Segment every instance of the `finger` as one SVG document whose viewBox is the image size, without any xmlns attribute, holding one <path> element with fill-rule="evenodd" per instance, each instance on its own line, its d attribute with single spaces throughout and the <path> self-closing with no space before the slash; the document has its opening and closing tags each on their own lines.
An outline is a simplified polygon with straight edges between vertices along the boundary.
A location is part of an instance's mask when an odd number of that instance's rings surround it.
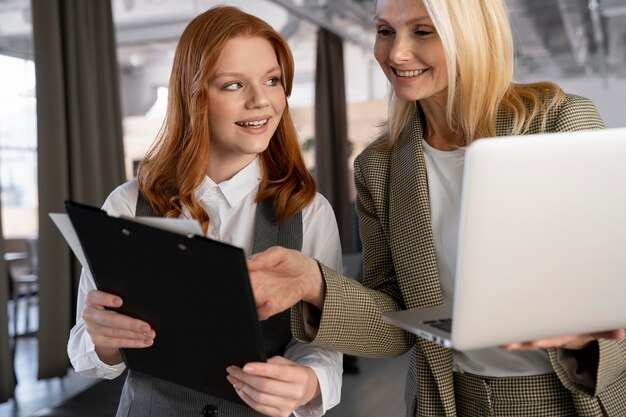
<svg viewBox="0 0 626 417">
<path fill-rule="evenodd" d="M 505 350 L 536 350 L 540 348 L 537 344 L 539 342 L 535 341 L 530 341 L 526 342 L 522 342 L 512 343 L 500 346 L 500 348 L 504 349 Z"/>
<path fill-rule="evenodd" d="M 114 338 L 107 337 L 100 334 L 89 334 L 95 347 L 118 348 L 144 348 L 152 346 L 154 343 L 154 339 L 136 339 Z"/>
<path fill-rule="evenodd" d="M 122 307 L 123 301 L 119 296 L 101 291 L 97 290 L 89 291 L 85 297 L 85 303 L 87 306 L 106 307 L 113 308 Z"/>
<path fill-rule="evenodd" d="M 257 253 L 250 256 L 247 260 L 247 264 L 249 272 L 252 272 L 272 267 L 279 264 L 285 257 L 286 249 L 282 247 L 278 246 L 273 246 L 263 252 Z"/>
<path fill-rule="evenodd" d="M 227 368 L 228 374 L 227 379 L 233 386 L 235 390 L 245 392 L 249 399 L 255 404 L 260 404 L 260 401 L 269 401 L 269 397 L 274 395 L 260 391 L 247 382 L 257 377 L 248 376 L 240 368 L 233 366 Z M 262 396 L 261 394 L 267 394 L 267 397 Z M 239 375 L 240 377 L 234 376 Z"/>
<path fill-rule="evenodd" d="M 284 371 L 288 371 L 288 368 L 294 363 L 280 357 L 274 357 L 269 359 L 266 363 L 258 362 L 252 362 L 244 365 L 243 370 L 246 374 L 266 378 L 283 381 L 289 381 L 288 374 Z"/>
<path fill-rule="evenodd" d="M 230 374 L 226 376 L 226 377 L 230 384 L 233 385 L 233 388 L 236 389 L 243 385 L 243 381 L 241 381 Z"/>
<path fill-rule="evenodd" d="M 155 338 L 155 333 L 148 323 L 110 310 L 101 310 L 94 308 L 86 308 L 81 315 L 88 325 L 96 325 L 109 328 L 131 331 L 137 334 L 137 337 L 144 337 Z"/>
<path fill-rule="evenodd" d="M 297 396 L 291 395 L 293 390 L 289 384 L 280 384 L 284 387 L 280 390 L 270 390 L 270 392 L 258 389 L 254 386 L 243 381 L 238 381 L 235 388 L 239 396 L 249 405 L 256 410 L 263 414 L 271 416 L 288 416 L 297 406 Z"/>
<path fill-rule="evenodd" d="M 252 408 L 262 414 L 273 417 L 274 416 L 278 417 L 282 415 L 280 410 L 278 408 L 262 403 L 258 402 L 255 397 L 249 394 L 249 387 L 244 384 L 241 389 L 236 389 L 237 394 L 239 395 L 242 400 Z"/>
<path fill-rule="evenodd" d="M 296 363 L 284 357 L 277 355 L 268 359 L 266 363 L 281 365 L 295 365 Z M 263 364 L 262 361 L 261 364 Z M 245 371 L 245 366 L 244 369 Z"/>
<path fill-rule="evenodd" d="M 271 317 L 288 309 L 291 308 L 291 305 L 276 297 L 271 295 L 270 291 L 258 286 L 253 286 L 253 294 L 255 301 L 255 305 L 257 309 L 257 314 L 260 320 L 266 320 Z"/>
<path fill-rule="evenodd" d="M 623 329 L 615 329 L 615 330 L 593 333 L 592 336 L 597 339 L 606 339 L 619 340 L 624 338 L 625 336 L 625 330 Z"/>
<path fill-rule="evenodd" d="M 155 337 L 155 332 L 153 331 L 146 333 L 141 333 L 130 330 L 119 328 L 113 328 L 100 325 L 96 323 L 91 323 L 87 322 L 87 330 L 90 334 L 110 338 L 126 339 L 139 340 L 153 340 Z"/>
<path fill-rule="evenodd" d="M 268 360 L 272 364 L 255 362 L 244 365 L 244 369 L 233 366 L 228 368 L 229 380 L 234 383 L 238 393 L 245 393 L 248 399 L 255 404 L 254 408 L 262 413 L 261 406 L 273 409 L 282 410 L 280 416 L 289 415 L 299 404 L 306 403 L 308 382 L 310 378 L 305 368 L 279 357 L 273 357 Z M 243 370 L 245 369 L 255 373 L 254 375 Z"/>
<path fill-rule="evenodd" d="M 502 346 L 503 349 L 510 350 L 533 350 L 549 348 L 581 349 L 588 345 L 589 343 L 598 338 L 596 334 L 583 334 L 579 335 L 574 335 L 536 340 L 509 344 Z M 613 332 L 604 332 L 601 334 L 613 334 Z"/>
<path fill-rule="evenodd" d="M 86 329 L 95 347 L 122 348 L 145 348 L 153 345 L 155 336 L 154 332 L 148 335 L 144 335 L 131 331 L 120 329 L 110 328 L 93 323 L 87 322 Z"/>
<path fill-rule="evenodd" d="M 540 340 L 530 341 L 508 344 L 503 346 L 504 349 L 509 350 L 537 350 L 542 348 L 555 347 L 561 346 L 569 342 L 569 339 L 561 338 L 551 338 L 549 339 L 544 339 Z"/>
<path fill-rule="evenodd" d="M 274 378 L 265 375 L 270 373 L 266 371 L 258 372 L 261 368 L 260 366 L 254 368 L 258 374 L 247 373 L 240 368 L 232 367 L 227 368 L 228 374 L 240 380 L 245 385 L 249 386 L 259 393 L 278 395 L 285 397 L 291 396 L 292 384 L 278 378 Z M 247 394 L 251 395 L 251 391 Z"/>
<path fill-rule="evenodd" d="M 267 301 L 260 305 L 257 305 L 257 314 L 260 321 L 264 321 L 268 319 L 278 312 L 270 303 Z"/>
</svg>

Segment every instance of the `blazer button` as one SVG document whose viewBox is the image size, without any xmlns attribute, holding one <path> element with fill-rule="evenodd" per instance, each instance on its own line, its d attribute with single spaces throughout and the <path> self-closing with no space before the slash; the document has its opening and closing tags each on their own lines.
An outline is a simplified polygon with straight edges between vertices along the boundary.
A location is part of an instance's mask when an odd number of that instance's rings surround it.
<svg viewBox="0 0 626 417">
<path fill-rule="evenodd" d="M 203 410 L 203 416 L 206 417 L 217 417 L 218 415 L 218 409 L 216 406 L 209 404 L 210 405 L 206 405 Z"/>
</svg>

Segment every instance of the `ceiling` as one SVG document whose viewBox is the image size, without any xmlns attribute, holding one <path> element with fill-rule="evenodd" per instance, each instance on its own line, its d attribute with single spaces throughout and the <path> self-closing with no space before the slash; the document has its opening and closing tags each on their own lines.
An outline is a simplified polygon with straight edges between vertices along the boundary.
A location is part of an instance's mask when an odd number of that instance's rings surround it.
<svg viewBox="0 0 626 417">
<path fill-rule="evenodd" d="M 518 79 L 538 74 L 567 77 L 592 74 L 626 77 L 626 0 L 506 0 L 510 11 L 517 44 Z M 212 5 L 225 2 L 209 0 L 112 0 L 114 9 L 120 64 L 128 69 L 140 66 L 148 54 L 170 53 L 172 45 L 191 18 Z M 373 38 L 372 18 L 375 0 L 238 0 L 226 2 L 240 7 L 268 21 L 289 39 L 299 36 L 302 21 L 314 26 L 320 26 L 332 31 L 354 45 L 371 50 Z M 0 0 L 0 54 L 26 58 L 32 57 L 30 0 Z"/>
</svg>

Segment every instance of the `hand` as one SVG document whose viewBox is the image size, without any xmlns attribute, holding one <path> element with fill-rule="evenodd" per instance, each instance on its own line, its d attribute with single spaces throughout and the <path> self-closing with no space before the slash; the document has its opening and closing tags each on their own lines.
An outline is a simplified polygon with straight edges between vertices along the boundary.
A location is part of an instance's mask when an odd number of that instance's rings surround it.
<svg viewBox="0 0 626 417">
<path fill-rule="evenodd" d="M 574 350 L 584 349 L 589 343 L 598 339 L 606 339 L 619 340 L 625 337 L 625 333 L 624 329 L 616 329 L 616 330 L 592 333 L 550 338 L 531 341 L 518 343 L 511 343 L 500 347 L 506 350 L 533 350 L 547 348 L 560 348 Z"/>
<path fill-rule="evenodd" d="M 302 254 L 301 252 L 280 247 L 272 247 L 264 252 L 253 255 L 248 260 L 247 264 L 259 318 L 264 320 L 287 309 L 302 300 L 310 303 L 321 309 L 324 301 L 324 283 L 317 262 L 313 259 Z"/>
<path fill-rule="evenodd" d="M 118 348 L 144 348 L 152 345 L 156 335 L 148 323 L 107 309 L 120 307 L 123 302 L 121 298 L 115 295 L 100 291 L 92 290 L 85 296 L 85 306 L 83 310 L 82 317 L 86 323 L 86 328 L 101 360 L 109 364 L 116 364 L 121 362 L 121 356 Z"/>
<path fill-rule="evenodd" d="M 287 417 L 299 406 L 305 404 L 320 395 L 320 389 L 316 374 L 310 367 L 303 366 L 279 356 L 271 357 L 266 363 L 255 362 L 246 364 L 243 369 L 236 366 L 227 367 L 228 374 L 227 378 L 243 401 L 258 412 L 273 417 Z"/>
</svg>

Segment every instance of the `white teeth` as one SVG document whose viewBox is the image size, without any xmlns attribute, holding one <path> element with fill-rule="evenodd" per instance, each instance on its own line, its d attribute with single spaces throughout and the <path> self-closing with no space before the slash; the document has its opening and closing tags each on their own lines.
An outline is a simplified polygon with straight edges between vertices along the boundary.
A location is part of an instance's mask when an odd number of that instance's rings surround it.
<svg viewBox="0 0 626 417">
<path fill-rule="evenodd" d="M 268 119 L 264 119 L 262 120 L 255 121 L 249 122 L 236 122 L 237 125 L 244 127 L 249 127 L 256 128 L 264 126 L 268 121 Z"/>
<path fill-rule="evenodd" d="M 397 75 L 403 77 L 410 77 L 417 76 L 421 74 L 427 70 L 423 69 L 422 70 L 418 70 L 404 71 L 396 70 Z"/>
</svg>

